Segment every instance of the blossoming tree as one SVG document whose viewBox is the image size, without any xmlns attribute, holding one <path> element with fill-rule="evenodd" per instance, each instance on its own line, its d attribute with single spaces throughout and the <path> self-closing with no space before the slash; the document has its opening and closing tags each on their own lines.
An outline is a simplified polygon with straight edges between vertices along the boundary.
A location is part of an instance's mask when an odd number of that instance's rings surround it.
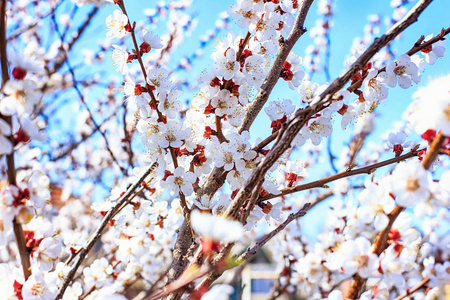
<svg viewBox="0 0 450 300">
<path fill-rule="evenodd" d="M 163 1 L 146 11 L 146 22 L 136 22 L 127 11 L 127 0 L 92 0 L 33 2 L 0 0 L 0 46 L 2 81 L 0 99 L 0 282 L 2 299 L 226 299 L 233 291 L 234 279 L 219 279 L 225 271 L 237 276 L 260 249 L 269 244 L 273 259 L 278 265 L 279 276 L 267 298 L 274 299 L 284 293 L 310 299 L 381 299 L 400 298 L 434 299 L 450 280 L 449 235 L 444 231 L 449 219 L 450 172 L 448 168 L 450 149 L 450 75 L 438 78 L 419 88 L 425 69 L 432 68 L 445 53 L 445 39 L 450 27 L 424 37 L 420 32 L 406 53 L 396 53 L 395 41 L 433 1 L 391 1 L 395 11 L 385 32 L 380 34 L 380 17 L 371 16 L 363 38 L 355 41 L 353 53 L 345 62 L 345 72 L 333 79 L 329 59 L 334 0 L 319 0 L 319 21 L 310 31 L 314 41 L 303 58 L 291 51 L 307 30 L 304 24 L 314 0 L 237 0 L 219 19 L 214 30 L 201 40 L 200 50 L 173 63 L 173 53 L 180 50 L 186 34 L 195 26 L 195 20 L 188 10 L 192 1 Z M 400 125 L 375 147 L 366 146 L 368 136 L 378 123 L 375 111 L 380 107 L 393 105 L 388 96 L 392 89 L 417 89 Z M 222 35 L 211 55 L 212 65 L 197 78 L 191 74 L 185 78 L 176 74 L 188 71 L 215 37 Z M 315 211 L 328 217 L 315 241 L 302 236 L 309 226 L 300 220 Z M 343 149 L 333 149 L 327 141 L 337 126 L 351 133 L 351 139 Z M 315 180 L 311 175 L 327 154 L 335 172 Z M 114 12 L 102 21 L 108 32 L 86 31 L 99 24 L 92 20 L 107 6 L 114 6 Z M 295 97 L 278 99 L 272 93 L 276 85 L 295 90 Z M 169 30 L 160 37 L 148 29 L 165 21 Z M 271 122 L 254 131 L 257 116 L 265 113 Z M 109 51 L 119 77 L 109 77 L 111 60 L 103 56 Z M 326 82 L 313 82 L 313 74 L 325 73 Z M 100 43 L 89 41 L 93 34 Z M 413 222 L 423 220 L 419 229 Z"/>
</svg>

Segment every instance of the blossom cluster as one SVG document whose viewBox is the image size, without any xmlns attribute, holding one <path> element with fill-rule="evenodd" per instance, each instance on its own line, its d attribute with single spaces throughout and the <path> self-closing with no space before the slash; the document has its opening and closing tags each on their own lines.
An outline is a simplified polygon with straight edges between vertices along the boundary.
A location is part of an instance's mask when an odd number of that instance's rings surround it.
<svg viewBox="0 0 450 300">
<path fill-rule="evenodd" d="M 262 174 L 258 172 L 299 113 L 317 107 L 330 87 L 330 82 L 315 82 L 308 75 L 318 71 L 317 50 L 328 44 L 334 1 L 319 1 L 319 10 L 323 17 L 312 32 L 314 44 L 303 58 L 291 51 L 280 64 L 275 80 L 292 90 L 295 97 L 271 99 L 261 108 L 270 121 L 261 126 L 267 135 L 256 137 L 254 131 L 242 125 L 258 104 L 255 95 L 265 95 L 269 74 L 275 69 L 274 58 L 292 29 L 299 8 L 298 0 L 238 0 L 223 14 L 216 30 L 205 42 L 227 27 L 231 17 L 245 33 L 231 31 L 216 44 L 210 56 L 212 65 L 201 75 L 196 94 L 184 105 L 183 83 L 174 73 L 178 69 L 188 69 L 192 59 L 201 55 L 186 58 L 175 70 L 170 65 L 171 53 L 191 34 L 197 22 L 188 11 L 193 1 L 158 2 L 155 9 L 145 12 L 150 24 L 135 23 L 125 8 L 126 0 L 114 0 L 112 12 L 104 21 L 106 40 L 101 43 L 98 54 L 85 52 L 81 67 L 71 63 L 72 56 L 68 55 L 83 32 L 83 26 L 68 39 L 72 20 L 66 15 L 61 29 L 52 17 L 59 39 L 45 53 L 31 33 L 23 35 L 31 41 L 23 54 L 7 52 L 11 78 L 3 84 L 0 98 L 0 158 L 8 159 L 0 182 L 0 286 L 7 299 L 54 299 L 62 291 L 63 299 L 126 299 L 127 294 L 133 294 L 134 284 L 150 294 L 178 277 L 182 282 L 204 266 L 219 272 L 243 262 L 228 254 L 235 244 L 246 245 L 267 228 L 279 233 L 269 243 L 274 260 L 281 269 L 279 281 L 288 291 L 310 299 L 342 299 L 339 285 L 358 276 L 368 281 L 361 298 L 364 299 L 383 299 L 405 292 L 428 278 L 426 299 L 440 292 L 449 278 L 448 236 L 443 240 L 436 232 L 441 228 L 440 220 L 449 220 L 450 174 L 447 158 L 425 167 L 423 158 L 435 150 L 425 148 L 445 135 L 439 153 L 444 157 L 450 153 L 450 93 L 448 88 L 449 75 L 433 81 L 415 93 L 402 128 L 387 133 L 387 148 L 357 149 L 351 144 L 341 152 L 348 174 L 356 167 L 353 157 L 359 154 L 363 164 L 375 164 L 386 156 L 399 162 L 384 176 L 341 179 L 333 187 L 319 182 L 313 186 L 321 189 L 302 196 L 296 193 L 308 188 L 316 167 L 324 162 L 320 152 L 338 119 L 344 131 L 354 124 L 354 136 L 364 143 L 365 135 L 374 130 L 374 111 L 379 106 L 389 102 L 389 90 L 398 86 L 405 90 L 420 83 L 427 64 L 433 66 L 445 53 L 443 32 L 439 39 L 415 52 L 419 54 L 403 54 L 389 60 L 375 56 L 352 76 L 348 87 L 332 93 L 322 108 L 307 119 L 285 152 Z M 62 148 L 62 143 L 40 146 L 47 137 L 40 128 L 53 121 L 52 111 L 59 93 L 73 89 L 80 102 L 71 107 L 77 113 L 76 133 L 66 138 L 74 143 Z M 307 227 L 298 221 L 285 225 L 294 212 L 331 197 L 326 224 L 316 240 L 309 241 L 302 237 L 302 229 Z M 106 83 L 102 100 L 89 101 L 89 92 L 100 86 L 104 78 L 98 74 L 91 79 L 80 79 L 78 69 L 90 64 L 101 65 L 105 50 L 110 51 L 117 78 Z M 217 285 L 208 291 L 197 278 L 189 280 L 201 287 L 192 292 L 195 297 L 215 300 L 233 293 L 229 285 Z M 252 189 L 236 217 L 229 209 L 249 185 Z M 167 16 L 168 33 L 159 36 L 149 29 Z M 174 260 L 179 253 L 189 270 L 174 277 Z M 364 47 L 355 48 L 353 55 L 344 62 L 347 70 L 365 51 Z M 100 183 L 114 182 L 108 197 L 98 197 Z M 82 0 L 74 1 L 77 6 L 93 4 L 95 13 L 106 2 Z M 387 229 L 386 248 L 379 252 L 378 236 Z M 28 258 L 30 266 L 22 272 L 20 262 L 13 257 Z M 424 219 L 421 232 L 414 227 L 414 218 Z M 66 176 L 62 187 L 51 183 L 59 176 Z M 414 46 L 419 47 L 434 37 L 424 37 Z M 98 185 L 84 182 L 86 178 L 97 178 Z M 80 270 L 74 261 L 86 259 Z M 412 137 L 416 133 L 423 139 L 417 143 Z M 100 116 L 114 121 L 99 123 Z M 297 157 L 297 148 L 308 155 Z M 368 36 L 363 45 L 370 47 Z M 375 29 L 366 30 L 367 34 L 375 33 Z M 260 182 L 251 186 L 259 175 Z M 402 155 L 411 155 L 403 162 Z M 373 173 L 378 166 L 364 173 Z M 189 245 L 181 245 L 183 238 Z"/>
<path fill-rule="evenodd" d="M 330 32 L 333 26 L 332 16 L 333 17 L 333 0 L 321 0 L 318 4 L 318 14 L 321 18 L 317 20 L 315 26 L 310 30 L 310 35 L 313 39 L 314 44 L 305 49 L 305 65 L 310 72 L 310 77 L 315 73 L 325 72 L 326 79 L 330 81 L 330 76 L 328 68 L 328 64 L 330 52 Z M 321 53 L 324 57 L 321 63 Z"/>
</svg>

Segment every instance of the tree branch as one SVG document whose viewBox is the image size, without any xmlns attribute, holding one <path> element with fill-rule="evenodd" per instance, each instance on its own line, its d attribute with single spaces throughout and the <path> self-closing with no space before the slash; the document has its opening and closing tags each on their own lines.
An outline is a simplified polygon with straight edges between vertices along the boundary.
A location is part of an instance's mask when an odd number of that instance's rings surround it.
<svg viewBox="0 0 450 300">
<path fill-rule="evenodd" d="M 314 188 L 318 188 L 323 187 L 328 183 L 340 179 L 360 174 L 369 174 L 373 173 L 376 169 L 411 158 L 412 157 L 417 156 L 420 150 L 416 150 L 412 149 L 409 153 L 380 162 L 370 165 L 356 169 L 352 170 L 350 165 L 347 170 L 333 175 L 328 177 L 317 180 L 316 181 L 283 189 L 280 194 L 269 194 L 268 196 L 259 198 L 259 202 L 298 192 Z"/>
<path fill-rule="evenodd" d="M 6 28 L 7 27 L 6 16 L 6 12 L 7 0 L 1 0 L 0 5 L 0 58 L 2 77 L 2 84 L 1 88 L 3 89 L 5 84 L 10 79 L 8 70 L 7 51 Z M 31 271 L 30 254 L 27 248 L 22 226 L 18 221 L 16 217 L 13 218 L 13 229 L 18 249 L 25 280 L 31 275 Z M 14 149 L 6 156 L 8 181 L 10 185 L 17 185 L 16 178 L 16 171 L 14 157 Z M 12 129 L 12 118 L 9 116 L 2 116 L 0 113 L 0 118 L 3 118 L 9 125 Z M 12 134 L 8 137 L 13 146 L 14 144 L 14 140 Z"/>
<path fill-rule="evenodd" d="M 248 105 L 247 112 L 239 129 L 238 132 L 248 131 L 250 127 L 268 99 L 269 96 L 280 77 L 280 75 L 283 65 L 291 50 L 301 36 L 306 32 L 306 28 L 304 28 L 304 23 L 310 7 L 314 0 L 303 0 L 299 5 L 298 11 L 293 28 L 288 36 L 284 41 L 280 43 L 279 49 L 274 61 L 266 78 L 261 86 L 252 102 Z"/>
<path fill-rule="evenodd" d="M 300 210 L 295 213 L 291 213 L 286 220 L 268 234 L 266 235 L 256 243 L 254 247 L 248 248 L 246 252 L 240 255 L 238 259 L 240 261 L 245 261 L 251 259 L 258 251 L 261 248 L 271 239 L 293 221 L 305 215 L 312 205 L 310 203 L 306 203 Z"/>
<path fill-rule="evenodd" d="M 393 224 L 402 211 L 406 208 L 401 206 L 397 205 L 388 216 L 389 220 L 388 226 L 384 230 L 379 232 L 375 240 L 373 247 L 373 252 L 379 256 L 388 246 L 388 235 L 391 229 Z M 436 158 L 439 153 L 442 146 L 446 138 L 440 131 L 434 140 L 431 145 L 421 165 L 426 169 L 428 169 Z M 357 274 L 353 277 L 347 297 L 349 299 L 356 299 L 358 298 L 362 288 L 367 279 L 366 278 L 362 278 Z"/>
<path fill-rule="evenodd" d="M 85 141 L 92 137 L 96 132 L 100 130 L 103 125 L 113 117 L 117 114 L 115 110 L 113 113 L 103 120 L 103 121 L 99 126 L 98 128 L 93 128 L 92 132 L 91 133 L 86 135 L 82 135 L 82 138 L 78 141 L 71 143 L 69 147 L 68 147 L 56 156 L 54 157 L 50 157 L 49 160 L 52 161 L 56 161 L 63 158 L 69 154 Z"/>
<path fill-rule="evenodd" d="M 362 69 L 377 52 L 391 41 L 409 26 L 413 23 L 416 22 L 419 16 L 433 0 L 421 0 L 406 14 L 402 20 L 398 22 L 385 33 L 381 37 L 377 38 L 373 42 L 350 67 L 349 70 L 339 77 L 321 94 L 320 99 L 321 104 L 327 103 L 335 93 L 341 89 L 357 72 Z"/>
<path fill-rule="evenodd" d="M 62 45 L 61 47 L 61 52 L 63 56 L 63 63 L 66 63 L 70 73 L 72 77 L 73 86 L 79 97 L 83 105 L 88 112 L 90 120 L 91 120 L 94 126 L 102 136 L 105 143 L 107 149 L 112 159 L 124 174 L 127 175 L 128 173 L 127 169 L 122 167 L 109 146 L 109 142 L 107 138 L 105 133 L 100 129 L 100 127 L 95 120 L 93 114 L 86 101 L 84 96 L 79 89 L 78 84 L 76 80 L 75 73 L 69 61 L 68 53 Z M 56 21 L 56 17 L 53 13 L 52 18 L 51 18 L 54 24 L 57 33 L 61 40 L 61 43 L 64 43 L 62 39 L 62 35 L 59 30 L 58 25 Z M 83 25 L 87 26 L 88 22 Z M 87 19 L 90 20 L 90 18 Z"/>
<path fill-rule="evenodd" d="M 350 67 L 345 73 L 333 81 L 327 89 L 320 95 L 319 99 L 308 108 L 298 110 L 288 123 L 287 128 L 282 132 L 274 146 L 261 163 L 252 173 L 227 210 L 225 215 L 236 219 L 244 201 L 249 197 L 253 186 L 259 183 L 267 171 L 288 148 L 299 131 L 314 114 L 322 110 L 332 99 L 333 95 L 341 89 L 355 74 L 361 70 L 372 57 L 383 47 L 410 25 L 415 22 L 420 14 L 428 5 L 433 0 L 422 0 L 405 16 L 403 20 L 394 25 L 388 32 L 373 42 Z"/>
<path fill-rule="evenodd" d="M 425 277 L 421 282 L 411 289 L 408 289 L 405 293 L 394 299 L 395 300 L 400 300 L 407 297 L 415 292 L 420 289 L 426 286 L 430 280 L 428 277 Z"/>
<path fill-rule="evenodd" d="M 405 53 L 410 56 L 411 56 L 425 48 L 441 40 L 445 40 L 444 36 L 445 36 L 450 33 L 450 27 L 446 29 L 442 29 L 441 33 L 437 35 L 433 38 L 426 42 L 419 44 L 421 43 L 417 43 L 407 52 Z M 352 84 L 348 89 L 351 93 L 352 92 L 361 87 L 361 86 L 364 79 L 363 77 Z M 384 67 L 380 69 L 379 68 L 378 73 L 385 71 L 385 67 Z M 423 36 L 418 40 L 422 40 Z"/>
<path fill-rule="evenodd" d="M 88 253 L 100 238 L 103 231 L 115 215 L 117 210 L 132 197 L 135 191 L 141 184 L 150 173 L 157 167 L 157 163 L 153 163 L 136 182 L 131 185 L 125 193 L 125 194 L 120 197 L 114 207 L 110 209 L 103 219 L 100 225 L 96 230 L 83 248 L 82 247 L 78 253 L 78 256 L 76 260 L 64 281 L 55 299 L 62 299 L 65 291 L 73 279 L 75 275 L 77 270 L 86 257 Z"/>
<path fill-rule="evenodd" d="M 68 43 L 67 44 L 67 52 L 64 47 L 64 42 L 62 39 L 61 42 L 62 44 L 61 49 L 58 55 L 57 56 L 54 66 L 51 71 L 50 69 L 47 73 L 52 74 L 58 71 L 63 65 L 67 59 L 67 53 L 68 51 L 69 53 L 73 46 L 79 39 L 82 35 L 88 26 L 94 16 L 95 16 L 99 9 L 98 7 L 94 7 L 90 12 L 84 22 L 73 36 L 72 40 Z M 52 18 L 55 18 L 55 12 L 53 9 L 52 15 L 51 13 Z M 57 26 L 56 23 L 55 26 Z M 56 6 L 55 9 L 56 11 Z"/>
</svg>

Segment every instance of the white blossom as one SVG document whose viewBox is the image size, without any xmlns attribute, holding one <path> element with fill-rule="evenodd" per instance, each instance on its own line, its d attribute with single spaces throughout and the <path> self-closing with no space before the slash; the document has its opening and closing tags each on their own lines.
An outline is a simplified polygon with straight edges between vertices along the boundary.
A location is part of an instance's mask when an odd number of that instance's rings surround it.
<svg viewBox="0 0 450 300">
<path fill-rule="evenodd" d="M 229 220 L 224 218 L 220 216 L 213 215 L 206 213 L 202 213 L 198 210 L 194 210 L 191 214 L 191 223 L 194 230 L 203 237 L 211 239 L 214 241 L 223 243 L 239 241 L 243 236 L 243 229 L 242 224 L 236 221 Z"/>
<path fill-rule="evenodd" d="M 54 280 L 49 280 L 49 277 L 42 274 L 38 272 L 33 272 L 24 284 L 22 288 L 22 295 L 24 299 L 31 300 L 48 300 L 56 298 L 57 290 L 56 286 L 53 281 Z"/>
<path fill-rule="evenodd" d="M 351 275 L 358 273 L 361 277 L 366 278 L 377 269 L 378 265 L 377 255 L 371 252 L 371 245 L 370 241 L 363 237 L 359 237 L 354 240 L 347 241 L 341 244 L 338 251 L 330 254 L 327 258 L 326 266 L 332 270 L 336 270 L 342 268 L 345 273 Z"/>
<path fill-rule="evenodd" d="M 421 50 L 421 55 L 422 53 L 425 57 L 426 62 L 431 65 L 435 64 L 436 60 L 436 58 L 439 58 L 444 56 L 446 50 L 444 46 L 445 42 L 444 40 L 440 40 L 435 43 Z M 431 34 L 426 37 L 425 36 L 424 42 L 426 42 L 433 38 L 433 34 Z"/>
<path fill-rule="evenodd" d="M 411 87 L 412 80 L 417 84 L 420 80 L 419 69 L 407 54 L 404 54 L 399 56 L 395 62 L 390 62 L 386 67 L 386 71 L 379 73 L 378 77 L 382 79 L 383 82 L 392 87 L 396 87 L 398 81 L 400 87 L 405 89 Z"/>
<path fill-rule="evenodd" d="M 450 90 L 448 83 L 450 80 L 450 75 L 439 77 L 431 81 L 427 86 L 419 88 L 418 91 L 413 94 L 414 101 L 408 109 L 408 120 L 414 130 L 420 134 L 424 133 L 427 129 L 432 129 L 437 131 L 441 130 L 444 135 L 449 136 L 450 134 Z"/>
<path fill-rule="evenodd" d="M 405 207 L 413 206 L 428 199 L 430 192 L 428 188 L 430 177 L 428 173 L 418 161 L 412 161 L 410 162 L 402 162 L 398 164 L 392 175 L 391 181 L 392 191 L 398 204 Z"/>
<path fill-rule="evenodd" d="M 212 286 L 210 290 L 203 295 L 201 299 L 204 300 L 228 300 L 235 289 L 232 286 L 224 284 L 218 284 L 213 286 Z"/>
<path fill-rule="evenodd" d="M 171 87 L 172 83 L 170 81 L 169 74 L 168 70 L 167 70 L 163 68 L 151 68 L 147 70 L 147 81 L 150 85 L 155 87 L 157 92 L 163 93 L 169 91 Z"/>
<path fill-rule="evenodd" d="M 388 89 L 384 86 L 384 82 L 377 76 L 378 71 L 376 70 L 370 70 L 367 76 L 364 80 L 362 84 L 363 86 L 363 92 L 365 100 L 370 101 L 368 102 L 380 101 L 386 99 L 388 95 Z"/>
<path fill-rule="evenodd" d="M 33 203 L 36 208 L 42 208 L 45 204 L 51 198 L 49 187 L 50 181 L 49 177 L 44 174 L 39 170 L 35 170 L 30 177 L 28 183 L 28 188 L 30 193 L 30 197 Z"/>
<path fill-rule="evenodd" d="M 113 15 L 109 15 L 106 19 L 106 24 L 109 29 L 107 33 L 107 37 L 110 38 L 122 38 L 128 33 L 126 32 L 125 27 L 128 23 L 128 17 L 119 10 L 117 9 L 113 11 Z"/>
<path fill-rule="evenodd" d="M 11 126 L 4 120 L 0 118 L 0 155 L 6 154 L 10 154 L 13 148 L 13 146 L 11 142 L 8 137 L 9 136 L 11 135 Z"/>
<path fill-rule="evenodd" d="M 407 136 L 404 132 L 400 131 L 400 132 L 394 134 L 393 132 L 389 133 L 388 140 L 386 144 L 390 150 L 391 148 L 397 157 L 398 156 L 403 152 L 404 148 L 406 148 L 410 147 L 412 142 L 410 141 L 406 141 Z"/>
<path fill-rule="evenodd" d="M 236 75 L 240 68 L 240 64 L 236 60 L 236 52 L 233 48 L 229 48 L 223 56 L 219 54 L 213 66 L 213 71 L 216 76 L 223 76 L 224 80 L 229 80 L 231 79 Z"/>
<path fill-rule="evenodd" d="M 102 257 L 102 258 L 94 260 L 90 266 L 83 269 L 84 281 L 87 286 L 95 286 L 99 288 L 105 286 L 109 285 L 112 279 L 110 276 L 113 272 L 113 268 L 109 263 L 106 258 Z"/>
<path fill-rule="evenodd" d="M 121 47 L 116 45 L 113 45 L 114 51 L 113 49 L 112 57 L 114 64 L 117 66 L 116 71 L 120 72 L 122 75 L 126 75 L 128 72 L 128 67 L 127 62 L 128 64 L 129 53 Z"/>
<path fill-rule="evenodd" d="M 148 44 L 151 48 L 155 49 L 159 49 L 163 47 L 162 43 L 161 45 L 161 40 L 158 36 L 151 33 L 144 29 L 139 31 L 139 39 L 144 42 Z"/>
<path fill-rule="evenodd" d="M 35 82 L 30 80 L 10 80 L 5 83 L 3 89 L 3 93 L 7 95 L 7 96 L 0 100 L 0 113 L 6 116 L 10 116 L 17 113 L 17 114 L 21 115 L 25 113 L 31 116 L 36 105 L 38 105 L 42 95 L 38 90 L 38 88 Z"/>
<path fill-rule="evenodd" d="M 62 244 L 60 238 L 54 237 L 56 238 L 50 237 L 43 239 L 40 243 L 38 248 L 34 251 L 32 257 L 37 263 L 41 271 L 47 271 L 51 270 L 53 266 L 53 262 L 58 259 L 62 251 Z"/>
<path fill-rule="evenodd" d="M 173 175 L 168 177 L 164 185 L 169 188 L 172 194 L 175 194 L 180 191 L 183 192 L 184 195 L 189 196 L 193 193 L 193 185 L 197 178 L 194 173 L 190 172 L 186 172 L 183 167 L 179 167 L 175 169 L 175 170 Z"/>
</svg>

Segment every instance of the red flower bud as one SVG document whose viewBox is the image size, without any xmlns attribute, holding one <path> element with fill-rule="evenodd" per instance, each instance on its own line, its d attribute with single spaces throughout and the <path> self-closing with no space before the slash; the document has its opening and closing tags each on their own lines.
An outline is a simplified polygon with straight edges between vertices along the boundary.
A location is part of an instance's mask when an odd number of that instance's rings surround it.
<svg viewBox="0 0 450 300">
<path fill-rule="evenodd" d="M 427 46 L 421 50 L 419 50 L 423 53 L 428 53 L 432 51 L 432 46 L 431 44 Z"/>
<path fill-rule="evenodd" d="M 16 144 L 22 143 L 26 144 L 27 143 L 30 141 L 30 137 L 27 134 L 23 129 L 19 129 L 14 135 L 14 140 Z"/>
<path fill-rule="evenodd" d="M 139 46 L 141 52 L 143 53 L 147 53 L 150 52 L 151 48 L 151 47 L 148 43 L 144 42 Z"/>
<path fill-rule="evenodd" d="M 433 129 L 429 129 L 423 133 L 421 137 L 429 143 L 431 143 L 434 139 L 436 136 L 436 131 Z"/>
<path fill-rule="evenodd" d="M 23 80 L 27 74 L 27 72 L 26 70 L 19 67 L 15 67 L 12 72 L 13 77 L 18 80 Z"/>
<path fill-rule="evenodd" d="M 23 300 L 22 291 L 23 284 L 21 284 L 15 280 L 14 281 L 13 286 L 15 295 L 17 296 L 19 300 Z"/>
<path fill-rule="evenodd" d="M 395 153 L 395 157 L 396 157 L 400 156 L 404 149 L 403 149 L 402 145 L 398 144 L 396 144 L 395 146 L 394 144 L 393 151 Z"/>
<path fill-rule="evenodd" d="M 348 107 L 349 106 L 344 103 L 342 107 L 337 111 L 340 115 L 344 115 L 347 111 Z"/>
</svg>

